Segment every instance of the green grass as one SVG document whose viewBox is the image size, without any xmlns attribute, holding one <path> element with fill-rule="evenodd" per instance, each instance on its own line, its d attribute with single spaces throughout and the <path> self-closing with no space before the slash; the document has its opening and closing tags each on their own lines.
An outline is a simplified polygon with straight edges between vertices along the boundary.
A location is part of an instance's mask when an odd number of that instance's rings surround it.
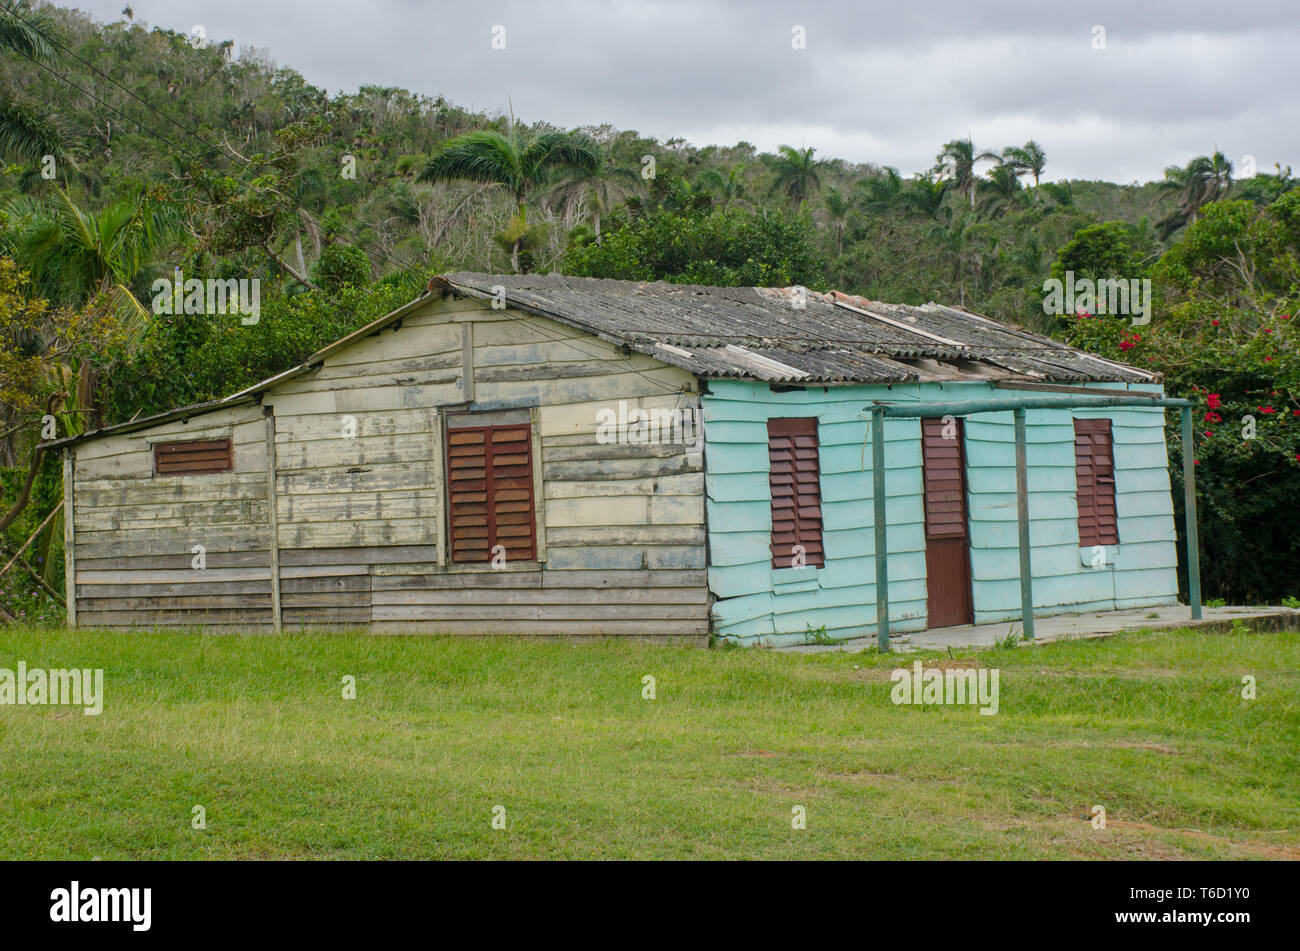
<svg viewBox="0 0 1300 951">
<path fill-rule="evenodd" d="M 1296 857 L 1300 845 L 1300 634 L 1168 632 L 953 655 L 791 654 L 752 650 L 698 650 L 613 641 L 581 643 L 323 634 L 285 637 L 130 634 L 10 628 L 0 632 L 0 667 L 104 667 L 106 706 L 98 718 L 66 707 L 0 706 L 0 858 L 1065 858 Z M 974 707 L 894 706 L 888 672 L 919 657 L 948 666 L 997 666 L 1001 671 L 1001 713 L 982 717 Z M 1248 673 L 1258 680 L 1258 700 L 1242 700 L 1239 681 Z M 1088 821 L 1093 804 L 1106 806 L 1107 829 L 1094 829 Z M 356 676 L 358 699 L 342 700 L 343 676 Z M 205 806 L 207 830 L 191 829 L 191 808 Z M 642 677 L 655 676 L 658 699 L 642 700 Z M 507 830 L 490 828 L 495 805 L 506 807 Z M 806 809 L 807 829 L 791 829 L 794 806 Z"/>
</svg>

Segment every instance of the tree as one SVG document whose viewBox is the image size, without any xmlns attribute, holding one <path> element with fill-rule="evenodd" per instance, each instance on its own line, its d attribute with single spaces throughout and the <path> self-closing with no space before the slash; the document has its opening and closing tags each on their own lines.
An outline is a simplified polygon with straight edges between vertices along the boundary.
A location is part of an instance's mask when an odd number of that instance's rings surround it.
<svg viewBox="0 0 1300 951">
<path fill-rule="evenodd" d="M 90 308 L 51 307 L 46 300 L 34 294 L 27 275 L 9 257 L 0 257 L 0 418 L 5 422 L 1 437 L 11 449 L 19 436 L 30 447 L 25 472 L 18 477 L 8 509 L 0 514 L 0 534 L 13 525 L 29 504 L 45 453 L 35 445 L 44 423 L 43 415 L 54 415 L 58 424 L 56 435 L 65 436 L 83 431 L 85 416 L 77 410 L 80 403 L 88 400 L 88 376 L 78 376 L 69 365 L 84 365 L 123 344 L 122 326 L 110 316 Z M 50 538 L 61 537 L 61 522 L 53 522 L 39 550 L 48 552 Z"/>
<path fill-rule="evenodd" d="M 1041 189 L 1047 193 L 1057 205 L 1068 208 L 1074 206 L 1073 186 L 1068 182 L 1050 182 L 1042 184 Z"/>
<path fill-rule="evenodd" d="M 602 219 L 612 209 L 614 202 L 624 198 L 640 185 L 640 176 L 637 171 L 614 164 L 609 156 L 592 146 L 598 157 L 598 164 L 594 169 L 578 168 L 556 186 L 549 199 L 569 213 L 583 203 L 590 209 L 594 239 L 598 244 L 602 241 L 601 227 Z"/>
<path fill-rule="evenodd" d="M 1027 173 L 1033 175 L 1035 188 L 1039 187 L 1041 175 L 1045 168 L 1046 159 L 1045 154 L 1040 145 L 1033 140 L 1029 140 L 1021 147 L 1009 147 L 1003 150 L 1001 160 L 1014 168 L 1017 174 Z"/>
<path fill-rule="evenodd" d="M 936 159 L 935 174 L 950 180 L 958 193 L 968 197 L 972 211 L 975 206 L 975 190 L 976 180 L 974 166 L 979 159 L 987 157 L 999 158 L 991 153 L 977 153 L 971 138 L 952 140 L 945 144 Z"/>
<path fill-rule="evenodd" d="M 855 182 L 855 188 L 860 192 L 862 204 L 873 213 L 884 214 L 892 212 L 905 204 L 906 192 L 903 180 L 896 168 L 887 166 L 881 170 L 882 174 L 869 176 Z"/>
<path fill-rule="evenodd" d="M 343 243 L 332 243 L 324 248 L 313 269 L 313 277 L 320 287 L 330 293 L 336 293 L 346 286 L 363 287 L 370 282 L 371 270 L 369 258 L 363 250 L 352 245 Z"/>
<path fill-rule="evenodd" d="M 519 232 L 511 244 L 511 264 L 515 272 L 519 272 L 519 254 L 526 229 L 526 205 L 530 192 L 543 186 L 555 184 L 558 177 L 582 173 L 593 174 L 598 171 L 601 161 L 597 148 L 587 137 L 558 132 L 548 132 L 532 137 L 513 125 L 508 135 L 486 130 L 467 133 L 447 142 L 418 175 L 417 181 L 432 183 L 458 181 L 471 181 L 507 189 L 515 201 L 517 219 L 510 227 Z"/>
<path fill-rule="evenodd" d="M 163 248 L 168 247 L 181 230 L 181 213 L 178 207 L 153 195 L 113 202 L 98 213 L 81 209 L 60 187 L 47 202 L 21 198 L 12 204 L 9 213 L 19 221 L 13 249 L 17 259 L 30 273 L 34 292 L 60 305 L 85 308 L 100 319 L 110 320 L 121 328 L 123 343 L 128 352 L 140 343 L 149 327 L 149 313 L 130 287 Z M 72 370 L 77 379 L 75 412 L 88 424 L 97 414 L 93 360 L 82 358 Z"/>
<path fill-rule="evenodd" d="M 1161 191 L 1176 194 L 1176 209 L 1157 225 L 1163 241 L 1179 228 L 1195 220 L 1198 212 L 1205 205 L 1227 194 L 1231 187 L 1232 164 L 1219 150 L 1211 157 L 1201 156 L 1191 159 L 1184 167 L 1170 166 L 1165 169 L 1164 180 L 1160 185 Z"/>
<path fill-rule="evenodd" d="M 725 177 L 716 169 L 706 169 L 699 177 L 699 184 L 718 193 L 722 198 L 722 206 L 724 210 L 730 208 L 734 202 L 744 197 L 746 188 L 742 175 L 746 165 L 742 163 L 737 163 L 728 170 Z"/>
<path fill-rule="evenodd" d="M 1108 278 L 1127 280 L 1145 276 L 1146 269 L 1135 246 L 1138 237 L 1134 228 L 1125 222 L 1110 222 L 1081 228 L 1060 250 L 1050 268 L 1051 277 L 1064 281 L 1067 272 L 1072 272 L 1077 280 L 1086 278 L 1095 281 Z"/>
<path fill-rule="evenodd" d="M 182 217 L 178 206 L 155 193 L 113 202 L 97 213 L 79 207 L 63 188 L 57 188 L 49 200 L 16 199 L 8 211 L 17 224 L 14 246 L 15 257 L 30 272 L 35 292 L 57 303 L 76 307 L 96 299 L 105 311 L 115 313 L 130 326 L 146 320 L 146 310 L 131 290 L 132 283 L 164 248 L 168 247 L 181 231 Z"/>
<path fill-rule="evenodd" d="M 825 206 L 827 224 L 836 238 L 836 252 L 837 256 L 843 253 L 843 239 L 849 216 L 853 208 L 854 202 L 854 196 L 846 196 L 836 188 L 832 187 L 827 189 L 823 199 Z"/>
<path fill-rule="evenodd" d="M 781 145 L 778 150 L 778 154 L 771 166 L 775 176 L 774 181 L 768 192 L 769 196 L 782 191 L 792 202 L 799 203 L 805 201 L 820 184 L 818 169 L 823 167 L 824 163 L 814 159 L 815 147 L 797 150 L 787 145 Z"/>
<path fill-rule="evenodd" d="M 1290 166 L 1282 167 L 1279 163 L 1275 163 L 1276 174 L 1260 173 L 1251 178 L 1236 182 L 1232 192 L 1234 197 L 1255 202 L 1260 205 L 1270 205 L 1288 192 L 1300 186 L 1300 180 L 1292 176 Z"/>
<path fill-rule="evenodd" d="M 927 217 L 937 219 L 947 192 L 951 184 L 948 180 L 939 179 L 929 174 L 915 176 L 909 183 L 903 196 L 904 202 L 910 209 Z"/>
<path fill-rule="evenodd" d="M 1023 194 L 1015 167 L 1007 162 L 992 167 L 987 177 L 988 185 L 985 197 L 985 206 L 989 211 L 991 217 L 997 217 L 1016 205 L 1021 199 Z"/>
<path fill-rule="evenodd" d="M 1090 351 L 1163 373 L 1169 394 L 1198 402 L 1192 445 L 1183 444 L 1176 415 L 1167 428 L 1176 515 L 1182 507 L 1181 464 L 1183 454 L 1194 453 L 1200 509 L 1203 583 L 1207 596 L 1227 598 L 1231 603 L 1274 603 L 1297 592 L 1294 566 L 1300 555 L 1300 539 L 1293 530 L 1300 493 L 1300 328 L 1295 326 L 1300 302 L 1300 191 L 1290 191 L 1265 208 L 1248 201 L 1210 202 L 1150 271 L 1158 307 L 1149 325 L 1135 327 L 1124 319 L 1081 317 L 1070 320 L 1069 341 Z"/>
<path fill-rule="evenodd" d="M 806 213 L 790 216 L 778 213 L 761 214 L 742 209 L 701 208 L 679 209 L 660 207 L 632 216 L 621 216 L 617 227 L 608 231 L 603 245 L 574 243 L 565 259 L 563 271 L 573 275 L 645 281 L 657 280 L 726 286 L 786 286 L 798 284 L 813 288 L 823 287 L 825 262 L 816 250 L 814 230 Z"/>
<path fill-rule="evenodd" d="M 68 158 L 63 132 L 47 113 L 28 103 L 5 96 L 0 98 L 0 157 L 19 162 L 38 162 L 47 154 L 61 161 Z M 11 52 L 38 62 L 53 62 L 58 54 L 52 20 L 43 12 L 37 12 L 24 8 L 0 7 L 0 52 Z"/>
</svg>

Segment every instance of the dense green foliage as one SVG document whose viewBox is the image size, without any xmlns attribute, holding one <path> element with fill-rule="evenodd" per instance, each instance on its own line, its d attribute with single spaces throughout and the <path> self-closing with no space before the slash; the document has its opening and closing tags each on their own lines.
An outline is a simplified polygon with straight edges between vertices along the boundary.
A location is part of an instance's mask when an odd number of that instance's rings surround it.
<svg viewBox="0 0 1300 951">
<path fill-rule="evenodd" d="M 824 289 L 825 279 L 815 244 L 816 238 L 808 215 L 789 216 L 779 212 L 763 214 L 743 209 L 657 209 L 617 223 L 598 243 L 591 239 L 575 246 L 565 260 L 565 271 L 576 275 L 722 286 L 786 286 L 799 284 L 817 289 Z"/>
<path fill-rule="evenodd" d="M 562 271 L 589 276 L 731 285 L 802 285 L 909 303 L 938 300 L 1045 331 L 1165 373 L 1172 394 L 1215 394 L 1234 419 L 1255 409 L 1259 437 L 1232 441 L 1226 421 L 1199 449 L 1206 495 L 1207 593 L 1241 601 L 1292 594 L 1296 544 L 1279 526 L 1295 519 L 1297 493 L 1295 342 L 1288 321 L 1296 306 L 1296 181 L 1286 169 L 1240 181 L 1219 152 L 1167 168 L 1163 181 L 1138 186 L 1092 181 L 1044 181 L 1051 159 L 1035 141 L 989 151 L 964 138 L 940 145 L 933 167 L 910 177 L 890 168 L 818 157 L 814 149 L 696 146 L 596 125 L 573 130 L 459 109 L 443 98 L 372 86 L 332 96 L 254 53 L 131 22 L 98 23 L 77 11 L 0 13 L 0 162 L 0 252 L 31 297 L 51 304 L 42 327 L 27 326 L 37 309 L 0 306 L 0 344 L 15 366 L 36 359 L 28 385 L 7 387 L 0 414 L 5 506 L 21 495 L 43 405 L 54 406 L 60 435 L 226 395 L 295 365 L 320 347 L 411 299 L 433 273 L 453 269 Z M 1140 328 L 1119 317 L 1077 319 L 1043 312 L 1043 280 L 1073 275 L 1153 280 L 1155 318 Z M 261 313 L 255 323 L 231 314 L 157 312 L 153 284 L 174 279 L 258 281 Z M 52 464 L 35 459 L 34 507 L 0 527 L 11 550 L 24 541 L 58 498 Z M 57 523 L 40 542 L 57 555 Z"/>
<path fill-rule="evenodd" d="M 1225 592 L 1241 601 L 1274 601 L 1295 591 L 1300 542 L 1292 528 L 1300 501 L 1300 332 L 1293 319 L 1300 310 L 1300 191 L 1291 191 L 1267 206 L 1244 200 L 1213 202 L 1151 270 L 1162 297 L 1150 326 L 1135 327 L 1119 319 L 1078 317 L 1071 320 L 1067 338 L 1086 349 L 1161 371 L 1171 392 L 1197 399 L 1195 445 L 1202 540 L 1202 576 L 1210 596 Z M 1108 277 L 1130 266 L 1119 231 L 1117 241 L 1090 257 Z M 1169 442 L 1175 462 L 1181 462 L 1181 437 L 1171 425 Z M 1181 470 L 1177 470 L 1174 486 L 1181 491 Z"/>
</svg>

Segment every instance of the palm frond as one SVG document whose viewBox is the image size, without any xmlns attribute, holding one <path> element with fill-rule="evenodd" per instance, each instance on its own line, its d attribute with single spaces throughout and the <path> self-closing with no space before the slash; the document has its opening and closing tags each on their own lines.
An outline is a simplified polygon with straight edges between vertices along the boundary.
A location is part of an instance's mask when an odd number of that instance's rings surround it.
<svg viewBox="0 0 1300 951">
<path fill-rule="evenodd" d="M 0 8 L 0 49 L 9 50 L 46 62 L 54 60 L 58 54 L 55 29 L 52 19 L 44 12 L 15 8 Z"/>
<path fill-rule="evenodd" d="M 418 182 L 435 183 L 466 180 L 506 186 L 517 194 L 523 178 L 518 154 L 510 140 L 497 132 L 482 130 L 464 134 L 446 143 L 417 176 Z"/>
<path fill-rule="evenodd" d="M 51 118 L 38 112 L 28 105 L 11 99 L 0 99 L 0 156 L 11 161 L 24 162 L 40 162 L 45 155 L 52 155 L 57 160 L 67 160 L 66 136 L 61 127 Z"/>
</svg>

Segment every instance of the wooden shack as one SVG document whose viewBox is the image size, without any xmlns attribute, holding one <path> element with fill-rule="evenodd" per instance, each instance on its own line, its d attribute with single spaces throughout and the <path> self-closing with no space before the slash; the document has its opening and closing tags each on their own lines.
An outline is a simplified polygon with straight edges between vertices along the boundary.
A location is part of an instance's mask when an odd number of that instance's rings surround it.
<svg viewBox="0 0 1300 951">
<path fill-rule="evenodd" d="M 1158 377 L 973 314 L 937 305 L 906 307 L 799 289 L 714 288 L 543 276 L 457 273 L 434 278 L 426 294 L 271 379 L 227 398 L 49 443 L 64 451 L 69 623 L 97 627 L 363 627 L 378 633 L 629 635 L 705 641 L 710 633 L 747 643 L 796 642 L 816 630 L 839 636 L 871 632 L 875 623 L 869 405 L 1012 397 L 1033 390 L 1161 395 Z M 1175 537 L 1161 409 L 1137 406 L 1103 410 L 1036 410 L 1028 413 L 1034 602 L 1040 614 L 1166 604 L 1177 598 Z M 891 420 L 887 425 L 890 625 L 896 630 L 1019 617 L 1011 412 L 976 417 Z"/>
</svg>

